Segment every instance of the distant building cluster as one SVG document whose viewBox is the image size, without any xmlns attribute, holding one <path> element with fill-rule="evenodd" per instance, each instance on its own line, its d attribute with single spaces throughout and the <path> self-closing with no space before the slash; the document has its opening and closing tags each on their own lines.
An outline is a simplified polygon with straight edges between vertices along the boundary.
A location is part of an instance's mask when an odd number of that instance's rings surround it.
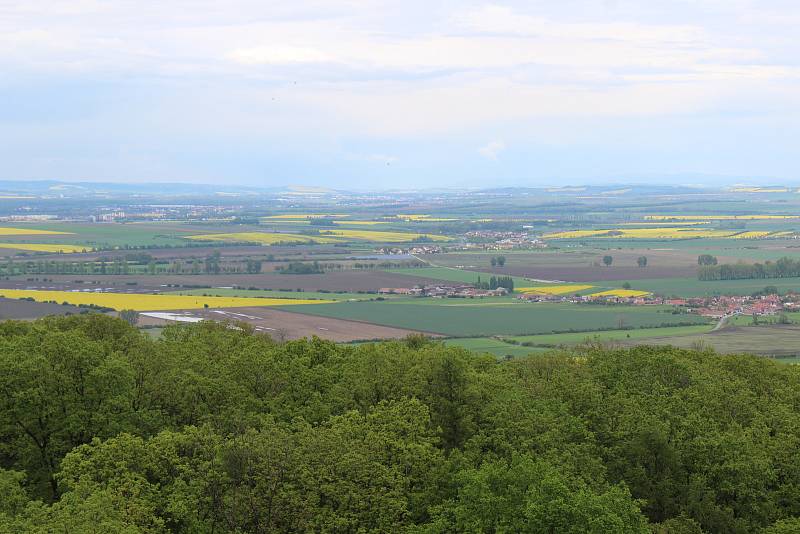
<svg viewBox="0 0 800 534">
<path fill-rule="evenodd" d="M 536 248 L 543 248 L 548 247 L 546 243 L 537 237 L 526 232 L 501 231 L 483 230 L 465 232 L 464 236 L 468 242 L 460 248 L 467 250 L 500 250 Z"/>
<path fill-rule="evenodd" d="M 389 255 L 410 255 L 438 254 L 443 252 L 442 247 L 438 245 L 416 245 L 416 246 L 404 248 L 400 247 L 389 247 L 379 248 L 374 251 L 378 254 Z"/>
<path fill-rule="evenodd" d="M 501 287 L 496 289 L 480 289 L 470 285 L 427 285 L 425 286 L 417 286 L 410 288 L 381 288 L 378 292 L 382 294 L 391 294 L 424 297 L 445 298 L 449 297 L 462 298 L 489 297 L 503 296 L 508 294 L 507 289 Z"/>
</svg>

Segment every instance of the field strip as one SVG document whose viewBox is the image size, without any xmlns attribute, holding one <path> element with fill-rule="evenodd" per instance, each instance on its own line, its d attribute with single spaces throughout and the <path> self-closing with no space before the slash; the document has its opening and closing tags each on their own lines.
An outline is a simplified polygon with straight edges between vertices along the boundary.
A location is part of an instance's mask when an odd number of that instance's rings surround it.
<svg viewBox="0 0 800 534">
<path fill-rule="evenodd" d="M 77 253 L 88 252 L 93 249 L 90 247 L 66 244 L 43 244 L 21 243 L 0 243 L 0 248 L 20 250 L 39 252 L 58 253 Z"/>
<path fill-rule="evenodd" d="M 0 235 L 75 235 L 70 232 L 55 231 L 49 230 L 42 230 L 21 228 L 9 227 L 0 227 Z"/>
<path fill-rule="evenodd" d="M 92 305 L 110 308 L 117 310 L 130 309 L 140 311 L 161 311 L 187 309 L 219 308 L 286 306 L 312 304 L 331 304 L 337 302 L 329 300 L 286 299 L 248 297 L 214 297 L 144 294 L 138 294 L 87 292 L 26 290 L 0 289 L 0 296 L 19 299 L 26 298 L 41 302 L 54 301 L 58 303 L 66 302 L 75 305 Z"/>
</svg>

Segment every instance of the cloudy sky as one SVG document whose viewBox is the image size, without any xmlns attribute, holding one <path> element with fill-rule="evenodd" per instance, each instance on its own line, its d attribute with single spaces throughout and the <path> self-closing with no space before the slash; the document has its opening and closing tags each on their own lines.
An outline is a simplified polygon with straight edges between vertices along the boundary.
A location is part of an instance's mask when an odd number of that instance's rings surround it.
<svg viewBox="0 0 800 534">
<path fill-rule="evenodd" d="M 694 183 L 733 180 L 744 183 L 800 183 L 800 4 L 795 0 L 561 0 L 512 2 L 348 0 L 170 0 L 0 0 L 0 179 L 53 179 L 103 181 L 188 181 L 272 186 L 292 184 L 371 188 L 390 187 L 520 185 L 648 181 Z"/>
</svg>

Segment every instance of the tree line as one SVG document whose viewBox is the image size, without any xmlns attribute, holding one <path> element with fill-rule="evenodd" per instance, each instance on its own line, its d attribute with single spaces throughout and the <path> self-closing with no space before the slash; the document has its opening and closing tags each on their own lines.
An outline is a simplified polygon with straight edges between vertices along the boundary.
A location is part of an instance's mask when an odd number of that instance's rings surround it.
<svg viewBox="0 0 800 534">
<path fill-rule="evenodd" d="M 156 341 L 120 320 L 94 314 L 0 323 L 0 532 L 243 533 L 282 532 L 477 532 L 700 533 L 797 532 L 800 527 L 800 375 L 797 368 L 754 357 L 651 347 L 613 350 L 591 345 L 576 353 L 554 353 L 506 362 L 414 336 L 404 341 L 346 346 L 316 339 L 279 343 L 243 325 L 204 323 L 168 327 Z"/>
<path fill-rule="evenodd" d="M 744 264 L 746 263 L 724 264 L 703 264 L 698 269 L 698 279 L 703 281 L 720 280 L 751 279 L 772 279 L 777 278 L 800 277 L 800 261 L 787 257 L 783 257 L 774 262 L 768 261 L 762 263 Z"/>
<path fill-rule="evenodd" d="M 510 276 L 492 276 L 487 280 L 483 280 L 483 282 L 479 276 L 477 281 L 473 284 L 477 289 L 492 290 L 500 288 L 504 288 L 509 292 L 513 292 L 514 288 L 514 279 Z"/>
</svg>

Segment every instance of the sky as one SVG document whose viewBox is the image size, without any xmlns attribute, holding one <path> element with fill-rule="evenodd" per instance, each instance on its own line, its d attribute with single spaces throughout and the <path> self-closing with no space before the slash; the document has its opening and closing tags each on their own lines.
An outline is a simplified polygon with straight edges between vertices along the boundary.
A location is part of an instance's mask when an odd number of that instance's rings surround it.
<svg viewBox="0 0 800 534">
<path fill-rule="evenodd" d="M 512 2 L 347 0 L 193 0 L 0 0 L 0 179 L 141 182 L 191 182 L 263 186 L 308 185 L 353 189 L 524 186 L 607 183 L 784 183 L 800 184 L 800 38 L 800 2 L 793 0 L 557 0 Z"/>
</svg>

